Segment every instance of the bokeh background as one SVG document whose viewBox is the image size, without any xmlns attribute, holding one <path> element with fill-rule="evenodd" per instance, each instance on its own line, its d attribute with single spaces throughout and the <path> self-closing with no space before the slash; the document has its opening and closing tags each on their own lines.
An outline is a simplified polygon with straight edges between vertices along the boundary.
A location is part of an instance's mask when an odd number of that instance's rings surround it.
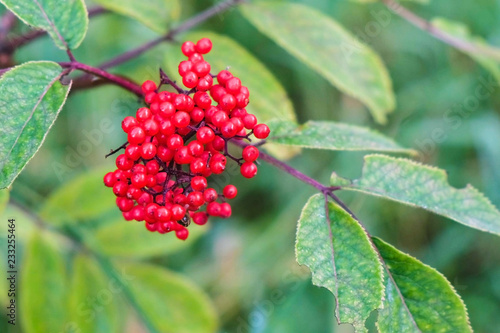
<svg viewBox="0 0 500 333">
<path fill-rule="evenodd" d="M 139 261 L 153 263 L 178 273 L 197 284 L 209 297 L 219 318 L 219 332 L 352 332 L 351 326 L 335 324 L 332 295 L 326 290 L 311 285 L 309 271 L 296 265 L 294 255 L 295 229 L 300 210 L 314 190 L 267 164 L 260 165 L 258 177 L 250 181 L 236 175 L 229 180 L 238 186 L 239 194 L 233 205 L 233 216 L 227 220 L 213 220 L 185 245 L 167 234 L 135 246 L 129 242 L 138 234 L 148 232 L 137 224 L 124 231 L 110 191 L 85 182 L 91 179 L 95 180 L 114 167 L 113 159 L 103 159 L 109 150 L 122 144 L 126 138 L 119 127 L 122 118 L 133 113 L 139 103 L 133 96 L 114 86 L 101 86 L 95 89 L 74 91 L 41 149 L 15 182 L 11 190 L 11 202 L 3 215 L 17 217 L 18 257 L 22 262 L 26 243 L 42 221 L 38 212 L 46 210 L 47 199 L 61 187 L 77 179 L 76 188 L 68 188 L 52 203 L 65 202 L 59 217 L 77 225 L 76 234 L 101 235 L 103 252 L 127 262 Z M 470 58 L 426 34 L 391 13 L 388 25 L 365 40 L 382 58 L 390 73 L 397 98 L 397 107 L 386 126 L 377 125 L 362 104 L 340 92 L 319 75 L 291 56 L 247 22 L 236 8 L 213 18 L 197 28 L 229 36 L 258 58 L 274 75 L 285 88 L 300 122 L 311 120 L 333 120 L 376 128 L 403 145 L 421 151 L 420 161 L 445 169 L 453 186 L 461 188 L 470 183 L 488 196 L 496 207 L 500 207 L 500 86 L 494 84 L 492 94 L 461 115 L 459 126 L 451 127 L 445 116 L 454 110 L 465 110 L 464 102 L 485 79 L 490 81 L 491 75 Z M 500 323 L 500 240 L 495 236 L 472 229 L 424 211 L 357 193 L 339 194 L 364 223 L 370 232 L 442 272 L 454 286 L 468 307 L 472 327 L 478 332 L 499 332 Z M 124 16 L 109 13 L 92 18 L 86 39 L 75 54 L 80 61 L 94 65 L 159 36 L 140 23 Z M 500 2 L 495 0 L 465 1 L 443 0 L 424 4 L 409 2 L 404 4 L 424 18 L 443 17 L 466 24 L 473 34 L 483 37 L 492 45 L 500 45 Z M 326 183 L 333 169 L 341 176 L 357 177 L 360 173 L 363 154 L 305 150 L 289 162 L 295 167 Z M 361 4 L 344 0 L 298 0 L 332 17 L 353 33 L 364 37 L 369 22 L 377 22 L 375 13 L 385 10 L 382 4 Z M 170 53 L 179 43 L 160 46 L 112 71 L 139 80 L 156 79 L 158 67 L 167 67 Z M 66 61 L 65 53 L 55 48 L 47 36 L 15 52 L 15 61 L 42 60 Z M 123 332 L 147 332 L 146 327 L 136 312 L 126 305 L 117 319 Z M 181 2 L 179 22 L 212 5 L 216 1 L 186 0 Z M 62 247 L 70 270 L 72 257 L 85 252 L 85 248 L 66 244 L 66 239 L 54 234 L 53 239 Z M 0 331 L 23 332 L 20 324 L 13 330 L 1 319 Z M 86 199 L 68 198 L 72 192 L 84 193 Z M 432 140 L 433 131 L 442 131 L 443 139 Z M 81 210 L 81 221 L 70 213 L 74 209 Z M 18 24 L 16 33 L 28 31 L 28 27 Z M 84 145 L 89 148 L 83 155 L 78 153 Z M 371 318 L 371 331 L 375 332 L 373 323 L 376 313 Z M 3 250 L 5 239 L 3 235 L 0 241 Z M 1 302 L 7 301 L 2 291 Z"/>
</svg>

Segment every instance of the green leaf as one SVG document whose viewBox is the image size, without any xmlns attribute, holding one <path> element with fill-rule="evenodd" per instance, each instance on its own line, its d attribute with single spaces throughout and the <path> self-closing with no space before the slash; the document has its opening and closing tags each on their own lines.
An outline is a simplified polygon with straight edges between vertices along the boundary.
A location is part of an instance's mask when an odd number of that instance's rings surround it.
<svg viewBox="0 0 500 333">
<path fill-rule="evenodd" d="M 0 122 L 2 126 L 2 140 L 0 140 L 0 188 L 5 188 L 10 185 L 41 146 L 50 128 L 53 124 L 66 99 L 70 89 L 70 85 L 64 87 L 59 81 L 62 75 L 62 68 L 57 63 L 41 61 L 42 62 L 29 62 L 11 69 L 0 78 L 0 89 L 2 93 L 0 99 Z"/>
<path fill-rule="evenodd" d="M 389 75 L 379 56 L 367 46 L 357 41 L 355 37 L 331 18 L 309 7 L 303 5 L 286 3 L 265 3 L 261 3 L 241 6 L 244 16 L 264 34 L 323 76 L 343 92 L 360 100 L 369 108 L 375 120 L 380 123 L 386 123 L 386 115 L 395 108 L 395 99 Z"/>
<path fill-rule="evenodd" d="M 204 333 L 215 332 L 217 327 L 217 317 L 214 308 L 207 296 L 195 285 L 189 281 L 186 277 L 175 274 L 157 266 L 135 263 L 129 263 L 122 266 L 126 274 L 130 277 L 129 288 L 137 304 L 142 308 L 145 315 L 150 322 L 159 332 L 168 333 Z"/>
<path fill-rule="evenodd" d="M 399 0 L 402 2 L 415 2 L 423 4 L 427 4 L 430 3 L 430 0 Z M 351 2 L 368 3 L 375 3 L 380 1 L 378 0 L 350 0 Z"/>
<path fill-rule="evenodd" d="M 336 150 L 363 151 L 381 151 L 401 153 L 416 154 L 414 150 L 401 147 L 392 140 L 375 131 L 362 127 L 340 123 L 325 121 L 310 121 L 302 125 L 297 125 L 291 122 L 274 122 L 270 124 L 271 130 L 271 135 L 266 141 L 282 144 L 306 148 Z"/>
<path fill-rule="evenodd" d="M 385 274 L 385 280 L 386 294 L 384 302 L 384 308 L 379 311 L 378 321 L 377 325 L 381 333 L 418 332 L 451 332 L 455 333 L 472 332 L 469 322 L 465 305 L 451 285 L 442 274 L 412 257 L 399 251 L 390 245 L 377 238 L 372 239 L 378 249 L 391 275 Z"/>
<path fill-rule="evenodd" d="M 102 214 L 115 208 L 116 210 L 115 197 L 111 189 L 104 186 L 103 182 L 103 178 L 110 168 L 100 168 L 90 172 L 82 174 L 58 188 L 55 192 L 51 193 L 39 212 L 40 217 L 47 222 L 57 226 L 70 223 L 74 223 L 79 221 L 92 219 L 98 217 Z"/>
<path fill-rule="evenodd" d="M 167 237 L 158 233 L 152 233 L 147 231 L 142 223 L 128 222 L 122 218 L 114 222 L 105 225 L 99 228 L 95 233 L 94 243 L 98 251 L 109 256 L 128 257 L 135 257 L 140 258 L 153 256 L 170 254 L 193 244 L 199 237 L 205 233 L 207 227 L 192 225 L 189 229 L 190 235 L 186 241 L 181 241 L 174 237 Z"/>
<path fill-rule="evenodd" d="M 62 49 L 74 49 L 78 47 L 84 39 L 88 26 L 88 14 L 83 0 L 66 0 L 62 1 L 52 0 L 0 0 L 1 4 L 2 3 L 25 23 L 31 26 L 47 31 L 57 46 Z"/>
<path fill-rule="evenodd" d="M 361 178 L 351 181 L 351 185 L 344 185 L 342 189 L 359 191 L 365 193 L 390 199 L 413 206 L 417 206 L 452 219 L 470 227 L 500 235 L 500 213 L 484 195 L 468 184 L 464 189 L 456 189 L 450 186 L 447 181 L 447 176 L 444 170 L 428 166 L 406 159 L 395 158 L 382 155 L 367 155 L 365 159 Z M 338 184 L 340 177 L 334 173 L 331 182 L 332 186 Z"/>
<path fill-rule="evenodd" d="M 326 203 L 323 195 L 318 194 L 311 197 L 303 209 L 298 223 L 296 243 L 296 255 L 298 264 L 309 266 L 312 273 L 312 280 L 315 285 L 327 288 L 333 293 L 337 301 L 336 317 L 340 323 L 352 323 L 357 332 L 367 332 L 364 323 L 372 311 L 382 306 L 383 290 L 382 280 L 383 276 L 382 267 L 366 233 L 356 220 L 342 209 L 331 202 L 328 203 L 328 216 L 326 212 Z"/>
<path fill-rule="evenodd" d="M 27 253 L 22 264 L 22 274 L 20 275 L 19 296 L 19 310 L 22 326 L 27 333 L 36 332 L 62 332 L 66 329 L 65 327 L 67 316 L 66 298 L 70 292 L 67 288 L 66 274 L 64 260 L 58 250 L 39 233 L 36 233 L 29 243 Z"/>
<path fill-rule="evenodd" d="M 73 264 L 73 273 L 70 290 L 72 291 L 69 297 L 69 321 L 82 332 L 96 332 L 94 333 L 120 332 L 122 324 L 122 310 L 119 301 L 122 290 L 113 282 L 107 278 L 95 261 L 88 257 L 81 254 L 75 257 Z"/>
<path fill-rule="evenodd" d="M 471 43 L 479 50 L 487 50 L 487 52 L 482 52 L 482 54 L 474 52 L 464 52 L 487 70 L 491 72 L 497 81 L 500 82 L 500 68 L 498 64 L 498 59 L 500 59 L 500 49 L 489 46 L 483 38 L 471 35 L 471 34 L 467 26 L 462 23 L 449 20 L 442 18 L 436 18 L 431 21 L 433 25 L 440 30 L 452 36 Z M 495 54 L 497 61 L 494 60 L 485 54 Z M 491 94 L 490 90 L 487 91 Z"/>
<path fill-rule="evenodd" d="M 178 0 L 144 0 L 140 1 L 134 0 L 95 0 L 95 2 L 112 11 L 134 18 L 153 30 L 159 33 L 167 33 L 170 23 L 178 19 L 180 14 L 180 4 Z"/>
<path fill-rule="evenodd" d="M 185 35 L 182 40 L 190 40 L 195 42 L 204 37 L 211 38 L 213 45 L 213 50 L 205 58 L 212 66 L 212 73 L 216 73 L 230 66 L 230 71 L 241 79 L 243 85 L 248 86 L 250 93 L 250 103 L 247 108 L 249 112 L 255 114 L 260 122 L 268 122 L 273 119 L 296 121 L 292 105 L 284 89 L 278 81 L 262 63 L 241 46 L 233 40 L 227 37 L 210 32 L 204 31 L 202 32 L 196 32 Z M 178 77 L 177 67 L 180 61 L 185 59 L 177 45 L 165 56 L 171 73 Z"/>
</svg>

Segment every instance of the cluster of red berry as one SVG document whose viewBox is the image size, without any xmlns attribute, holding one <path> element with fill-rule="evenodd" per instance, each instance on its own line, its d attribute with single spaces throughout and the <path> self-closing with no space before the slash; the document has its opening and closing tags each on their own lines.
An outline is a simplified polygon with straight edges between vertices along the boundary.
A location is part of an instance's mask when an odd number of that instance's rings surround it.
<svg viewBox="0 0 500 333">
<path fill-rule="evenodd" d="M 248 179 L 254 177 L 258 171 L 255 162 L 259 155 L 259 150 L 253 146 L 244 147 L 241 158 L 237 158 L 228 152 L 228 141 L 248 139 L 252 134 L 259 139 L 265 139 L 270 131 L 266 124 L 257 124 L 257 118 L 245 110 L 249 100 L 249 90 L 226 69 L 214 76 L 210 74 L 211 66 L 202 56 L 210 51 L 213 43 L 205 37 L 195 44 L 189 41 L 182 44 L 182 52 L 189 59 L 180 63 L 178 69 L 184 85 L 190 90 L 186 91 L 179 87 L 162 72 L 160 87 L 152 81 L 145 81 L 142 86 L 147 106 L 139 108 L 135 117 L 129 116 L 122 121 L 122 128 L 128 136 L 128 140 L 121 148 L 125 148 L 125 152 L 116 158 L 117 171 L 106 173 L 103 184 L 113 188 L 117 205 L 126 220 L 144 221 L 148 230 L 163 233 L 174 231 L 177 237 L 183 240 L 188 237 L 187 227 L 191 220 L 198 225 L 206 224 L 209 215 L 225 218 L 231 216 L 231 205 L 225 201 L 238 195 L 235 185 L 226 185 L 220 193 L 208 186 L 207 178 L 212 174 L 220 174 L 224 172 L 228 157 L 240 165 L 241 174 Z M 162 84 L 171 84 L 178 92 L 159 91 Z M 214 77 L 218 83 L 214 85 Z"/>
</svg>

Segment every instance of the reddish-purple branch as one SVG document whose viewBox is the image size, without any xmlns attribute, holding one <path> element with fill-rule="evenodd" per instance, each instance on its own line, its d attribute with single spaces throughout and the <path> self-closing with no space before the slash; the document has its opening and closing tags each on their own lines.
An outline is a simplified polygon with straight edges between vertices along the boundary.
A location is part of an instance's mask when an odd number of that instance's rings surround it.
<svg viewBox="0 0 500 333">
<path fill-rule="evenodd" d="M 81 70 L 87 73 L 95 75 L 113 83 L 122 87 L 138 96 L 142 96 L 143 94 L 141 87 L 137 84 L 127 79 L 110 73 L 104 70 L 87 65 L 76 61 L 70 62 L 62 62 L 58 64 L 64 68 Z"/>
</svg>

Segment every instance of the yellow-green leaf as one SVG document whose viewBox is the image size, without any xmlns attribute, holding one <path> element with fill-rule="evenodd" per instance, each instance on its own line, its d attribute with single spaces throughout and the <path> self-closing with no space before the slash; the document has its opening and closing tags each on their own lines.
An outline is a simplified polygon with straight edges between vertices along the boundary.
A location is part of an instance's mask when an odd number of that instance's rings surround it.
<svg viewBox="0 0 500 333">
<path fill-rule="evenodd" d="M 341 208 L 331 202 L 326 203 L 323 195 L 318 194 L 311 197 L 303 209 L 298 224 L 296 242 L 296 257 L 299 264 L 308 266 L 312 273 L 312 280 L 315 285 L 324 287 L 331 291 L 337 300 L 336 316 L 340 323 L 351 323 L 357 332 L 367 332 L 364 323 L 372 311 L 381 307 L 383 295 L 383 276 L 382 267 L 366 233 L 356 220 Z"/>
<path fill-rule="evenodd" d="M 413 206 L 417 206 L 452 219 L 470 227 L 500 235 L 500 212 L 485 196 L 473 187 L 469 185 L 462 189 L 457 189 L 449 185 L 445 171 L 437 168 L 431 167 L 406 159 L 397 158 L 381 155 L 367 155 L 365 159 L 361 178 L 351 181 L 348 186 L 344 178 L 342 188 L 348 190 L 354 190 L 404 203 Z M 336 186 L 341 178 L 334 173 L 330 183 Z"/>
<path fill-rule="evenodd" d="M 216 332 L 217 326 L 217 317 L 213 306 L 207 296 L 195 285 L 186 278 L 153 265 L 134 263 L 122 264 L 122 267 L 130 279 L 128 287 L 135 299 L 136 303 L 143 311 L 148 320 L 160 333 L 206 333 Z"/>
<path fill-rule="evenodd" d="M 74 49 L 78 47 L 84 39 L 88 26 L 88 15 L 85 4 L 83 0 L 0 0 L 3 4 L 25 23 L 40 29 L 46 30 L 58 47 L 62 49 Z"/>
<path fill-rule="evenodd" d="M 399 251 L 390 245 L 377 238 L 372 239 L 379 251 L 391 276 L 385 271 L 385 279 L 386 295 L 384 301 L 384 307 L 379 312 L 377 325 L 381 333 L 433 333 L 437 332 L 466 333 L 472 332 L 469 322 L 465 305 L 451 285 L 442 274 L 412 257 Z"/>
<path fill-rule="evenodd" d="M 42 61 L 36 62 L 29 62 L 16 67 L 3 74 L 0 80 L 0 122 L 2 126 L 2 138 L 0 142 L 0 188 L 8 187 L 38 150 L 42 144 L 48 132 L 55 121 L 57 116 L 65 102 L 71 86 L 63 86 L 59 81 L 62 75 L 62 68 L 54 62 Z"/>
<path fill-rule="evenodd" d="M 178 0 L 143 0 L 139 1 L 135 0 L 95 0 L 95 2 L 112 11 L 134 18 L 153 30 L 162 34 L 167 32 L 172 22 L 178 19 L 180 14 L 180 4 Z"/>
<path fill-rule="evenodd" d="M 380 123 L 385 123 L 387 119 L 387 114 L 395 108 L 395 100 L 390 77 L 380 57 L 367 46 L 361 43 L 349 32 L 331 18 L 307 6 L 289 3 L 272 3 L 260 2 L 253 4 L 247 4 L 240 7 L 245 17 L 263 33 L 328 80 L 343 92 L 360 100 L 369 108 L 375 120 Z"/>
</svg>

